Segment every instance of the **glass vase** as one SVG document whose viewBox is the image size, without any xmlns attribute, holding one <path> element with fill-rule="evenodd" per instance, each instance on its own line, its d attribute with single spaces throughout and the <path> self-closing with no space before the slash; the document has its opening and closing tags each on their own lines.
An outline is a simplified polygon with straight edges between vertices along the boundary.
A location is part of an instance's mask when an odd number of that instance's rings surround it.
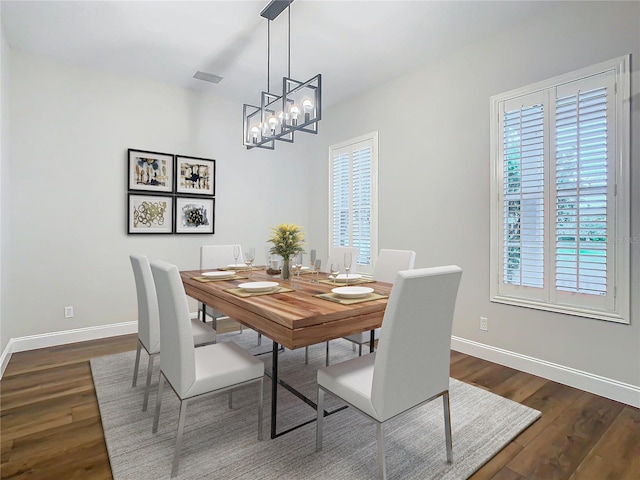
<svg viewBox="0 0 640 480">
<path fill-rule="evenodd" d="M 283 258 L 282 266 L 281 271 L 281 275 L 283 280 L 288 280 L 290 277 L 290 259 L 288 258 Z"/>
</svg>

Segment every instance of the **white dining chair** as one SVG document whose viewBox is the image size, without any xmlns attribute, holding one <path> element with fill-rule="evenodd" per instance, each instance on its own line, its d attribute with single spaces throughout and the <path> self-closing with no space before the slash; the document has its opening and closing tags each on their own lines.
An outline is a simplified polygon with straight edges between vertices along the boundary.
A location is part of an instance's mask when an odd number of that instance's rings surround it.
<svg viewBox="0 0 640 480">
<path fill-rule="evenodd" d="M 356 273 L 357 267 L 357 263 L 360 251 L 358 247 L 329 246 L 329 254 L 326 265 L 326 269 L 328 272 L 332 264 L 336 264 L 339 265 L 340 273 L 345 273 L 344 264 L 344 253 L 351 253 L 352 259 L 352 264 L 350 269 L 350 273 Z"/>
<path fill-rule="evenodd" d="M 328 273 L 332 265 L 338 265 L 341 274 L 345 272 L 344 265 L 344 257 L 345 253 L 350 253 L 352 257 L 352 262 L 350 270 L 350 273 L 356 273 L 359 254 L 359 248 L 357 247 L 329 246 L 329 255 L 327 259 L 327 263 L 325 265 L 325 269 Z M 325 364 L 328 366 L 330 362 L 330 344 L 328 340 L 325 344 L 326 355 Z M 305 364 L 308 364 L 309 354 L 309 349 L 308 345 L 305 349 Z"/>
<path fill-rule="evenodd" d="M 416 253 L 410 250 L 381 249 L 376 262 L 372 276 L 373 280 L 389 283 L 394 283 L 398 271 L 405 270 L 410 270 L 414 268 Z M 357 344 L 359 348 L 359 356 L 362 356 L 363 345 L 369 345 L 371 337 L 369 332 L 363 332 L 343 337 L 343 338 L 353 343 L 354 350 Z M 380 329 L 374 329 L 374 341 L 379 339 Z"/>
<path fill-rule="evenodd" d="M 443 398 L 447 462 L 453 462 L 449 397 L 449 374 L 452 325 L 456 299 L 462 271 L 457 265 L 402 271 L 398 272 L 384 315 L 377 352 L 319 369 L 317 374 L 318 392 L 316 442 L 316 451 L 322 451 L 325 391 L 335 395 L 376 424 L 377 432 L 379 478 L 386 479 L 385 448 L 383 426 L 389 420 L 439 397 Z"/>
<path fill-rule="evenodd" d="M 237 247 L 239 254 L 238 263 L 243 263 L 242 250 L 241 245 L 202 245 L 200 251 L 200 270 L 223 268 L 236 263 L 236 259 L 234 255 L 234 248 Z M 205 316 L 205 312 L 213 319 L 218 320 L 230 317 L 209 306 L 205 310 L 202 303 L 198 302 L 198 307 L 204 321 L 206 320 Z M 262 336 L 258 332 L 258 345 L 261 345 Z M 240 322 L 240 332 L 242 333 L 244 327 Z"/>
<path fill-rule="evenodd" d="M 164 381 L 166 380 L 180 401 L 180 406 L 177 435 L 172 465 L 172 477 L 177 475 L 187 406 L 188 402 L 205 394 L 227 391 L 252 383 L 258 383 L 258 439 L 262 440 L 263 388 L 264 363 L 233 342 L 217 343 L 195 349 L 190 339 L 190 315 L 183 284 L 177 266 L 161 261 L 153 261 L 151 267 L 158 297 L 162 351 L 160 359 L 160 373 L 152 432 L 157 433 L 161 408 Z"/>
<path fill-rule="evenodd" d="M 147 352 L 148 356 L 147 376 L 142 410 L 146 412 L 147 409 L 154 359 L 160 352 L 160 332 L 158 303 L 155 286 L 152 275 L 149 262 L 147 256 L 131 253 L 130 258 L 136 284 L 138 311 L 138 339 L 132 386 L 136 387 L 142 347 Z M 191 332 L 194 346 L 200 346 L 216 342 L 216 330 L 196 319 L 191 319 Z"/>
</svg>

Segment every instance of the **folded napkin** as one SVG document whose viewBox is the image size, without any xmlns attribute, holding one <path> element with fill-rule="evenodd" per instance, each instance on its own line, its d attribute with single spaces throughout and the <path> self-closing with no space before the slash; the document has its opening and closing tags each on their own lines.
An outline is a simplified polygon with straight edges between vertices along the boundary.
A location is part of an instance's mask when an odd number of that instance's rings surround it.
<svg viewBox="0 0 640 480">
<path fill-rule="evenodd" d="M 225 281 L 236 280 L 247 279 L 247 277 L 239 275 L 235 275 L 230 277 L 224 278 L 219 278 L 204 276 L 199 276 L 191 277 L 195 280 L 205 283 L 210 282 Z"/>
<path fill-rule="evenodd" d="M 366 295 L 366 296 L 359 298 L 344 298 L 336 294 L 332 293 L 328 293 L 318 294 L 314 296 L 326 300 L 331 301 L 345 305 L 349 305 L 366 302 L 379 299 L 388 298 L 388 296 L 380 294 L 374 292 Z"/>
<path fill-rule="evenodd" d="M 350 278 L 348 282 L 348 286 L 351 286 L 359 284 L 374 283 L 376 282 L 376 280 L 360 277 L 362 278 L 356 278 L 352 279 Z M 334 284 L 333 280 L 329 279 L 321 280 L 318 282 L 334 286 L 343 286 L 347 286 L 347 282 L 335 282 L 335 285 Z"/>
<path fill-rule="evenodd" d="M 286 287 L 278 286 L 272 290 L 259 292 L 250 292 L 246 290 L 239 288 L 233 288 L 223 290 L 234 295 L 242 298 L 246 298 L 254 296 L 267 295 L 279 293 L 284 293 L 293 291 L 295 290 Z"/>
</svg>

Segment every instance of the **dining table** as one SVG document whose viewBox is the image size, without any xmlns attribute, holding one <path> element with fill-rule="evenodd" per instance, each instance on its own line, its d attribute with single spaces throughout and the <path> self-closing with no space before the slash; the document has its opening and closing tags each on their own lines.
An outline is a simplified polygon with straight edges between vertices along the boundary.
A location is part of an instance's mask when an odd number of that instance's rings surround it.
<svg viewBox="0 0 640 480">
<path fill-rule="evenodd" d="M 372 342 L 374 329 L 381 327 L 384 313 L 392 284 L 362 279 L 363 284 L 374 289 L 370 299 L 363 299 L 357 302 L 342 301 L 330 292 L 336 286 L 327 280 L 328 275 L 323 273 L 302 275 L 285 280 L 268 275 L 264 268 L 254 268 L 223 280 L 207 281 L 203 270 L 180 271 L 186 295 L 226 315 L 272 340 L 272 362 L 270 375 L 272 382 L 271 403 L 271 439 L 280 436 L 314 421 L 317 416 L 282 431 L 277 432 L 277 409 L 278 385 L 285 388 L 312 407 L 317 409 L 316 401 L 305 396 L 278 376 L 278 357 L 282 347 L 293 350 L 358 333 L 370 331 Z M 278 285 L 273 291 L 256 294 L 243 294 L 237 286 L 245 282 L 275 281 Z M 325 416 L 334 413 L 337 411 L 325 411 Z M 373 352 L 373 341 L 369 349 Z"/>
</svg>

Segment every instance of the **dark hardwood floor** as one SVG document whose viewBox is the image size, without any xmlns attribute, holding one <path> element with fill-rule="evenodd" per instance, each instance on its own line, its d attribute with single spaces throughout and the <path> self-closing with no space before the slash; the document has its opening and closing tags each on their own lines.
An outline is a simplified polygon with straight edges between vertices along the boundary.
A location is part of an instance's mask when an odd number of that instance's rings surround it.
<svg viewBox="0 0 640 480">
<path fill-rule="evenodd" d="M 0 479 L 112 479 L 111 472 L 89 365 L 89 358 L 136 349 L 136 336 L 131 335 L 13 354 L 0 384 Z M 595 480 L 640 479 L 640 410 L 611 400 L 457 352 L 451 352 L 451 376 L 541 411 L 543 416 L 472 476 L 473 480 L 488 479 Z"/>
</svg>

